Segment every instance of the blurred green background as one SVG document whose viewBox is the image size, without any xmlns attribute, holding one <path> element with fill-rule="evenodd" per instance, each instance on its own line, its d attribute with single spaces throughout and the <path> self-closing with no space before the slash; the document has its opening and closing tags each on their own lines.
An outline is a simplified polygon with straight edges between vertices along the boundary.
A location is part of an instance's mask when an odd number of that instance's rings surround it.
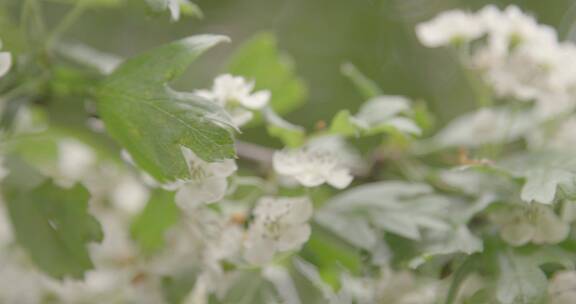
<svg viewBox="0 0 576 304">
<path fill-rule="evenodd" d="M 127 57 L 166 42 L 194 34 L 205 33 L 225 34 L 232 38 L 232 43 L 220 46 L 206 54 L 186 76 L 178 80 L 175 86 L 184 89 L 209 87 L 212 77 L 226 71 L 228 58 L 240 44 L 261 31 L 271 31 L 277 35 L 280 49 L 292 56 L 298 73 L 308 86 L 307 103 L 286 117 L 290 121 L 311 128 L 320 120 L 329 120 L 339 109 L 346 108 L 354 111 L 364 100 L 340 71 L 342 63 L 351 62 L 381 86 L 387 94 L 408 96 L 414 99 L 426 101 L 440 125 L 456 115 L 474 107 L 474 98 L 455 60 L 446 51 L 422 48 L 414 37 L 414 24 L 430 19 L 438 13 L 453 8 L 476 10 L 487 4 L 502 6 L 514 4 L 536 16 L 539 21 L 557 28 L 562 39 L 568 37 L 574 22 L 576 2 L 572 0 L 489 1 L 473 0 L 239 0 L 195 0 L 204 13 L 204 18 L 184 17 L 178 22 L 170 22 L 168 16 L 153 16 L 143 4 L 144 0 L 129 0 L 124 4 L 130 8 L 99 8 L 89 10 L 66 35 L 66 40 L 85 43 L 97 49 Z M 61 3 L 45 2 L 48 24 L 56 24 L 71 6 Z M 270 140 L 254 128 L 243 135 L 257 141 Z M 21 0 L 0 0 L 16 3 Z"/>
</svg>

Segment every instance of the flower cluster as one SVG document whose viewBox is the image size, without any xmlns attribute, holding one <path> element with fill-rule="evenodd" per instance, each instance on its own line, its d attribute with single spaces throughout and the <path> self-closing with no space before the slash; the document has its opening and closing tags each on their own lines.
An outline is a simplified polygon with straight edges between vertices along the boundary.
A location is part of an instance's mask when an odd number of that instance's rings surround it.
<svg viewBox="0 0 576 304">
<path fill-rule="evenodd" d="M 231 115 L 233 123 L 239 127 L 247 123 L 252 119 L 253 115 L 252 111 L 261 109 L 267 105 L 270 99 L 270 92 L 265 90 L 261 91 L 253 92 L 255 83 L 239 76 L 235 76 L 227 74 L 216 77 L 211 90 L 199 90 L 195 92 L 197 95 L 214 102 L 226 109 Z"/>
<path fill-rule="evenodd" d="M 308 187 L 314 187 L 326 183 L 337 188 L 344 188 L 348 186 L 352 180 L 352 177 L 347 169 L 340 164 L 338 158 L 329 151 L 322 151 L 303 149 L 295 150 L 279 151 L 274 154 L 274 168 L 280 174 L 293 177 L 301 184 Z"/>
<path fill-rule="evenodd" d="M 527 101 L 535 101 L 537 114 L 545 117 L 574 108 L 575 102 L 573 96 L 576 86 L 575 66 L 572 59 L 576 56 L 576 45 L 568 41 L 564 42 L 559 41 L 555 30 L 550 26 L 539 24 L 534 17 L 524 14 L 517 6 L 510 6 L 503 10 L 493 6 L 488 6 L 476 13 L 457 11 L 444 12 L 434 19 L 418 25 L 416 31 L 419 40 L 427 47 L 452 46 L 459 48 L 468 64 L 482 73 L 484 79 L 499 97 Z"/>
</svg>

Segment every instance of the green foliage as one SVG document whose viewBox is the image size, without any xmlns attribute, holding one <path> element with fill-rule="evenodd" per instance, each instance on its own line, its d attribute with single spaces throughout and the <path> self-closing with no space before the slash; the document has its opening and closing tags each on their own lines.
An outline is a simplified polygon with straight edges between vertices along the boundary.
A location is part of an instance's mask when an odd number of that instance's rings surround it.
<svg viewBox="0 0 576 304">
<path fill-rule="evenodd" d="M 156 190 L 152 195 L 143 211 L 135 218 L 131 226 L 131 232 L 133 239 L 137 241 L 143 252 L 147 254 L 152 254 L 163 248 L 165 243 L 164 239 L 167 232 L 179 219 L 179 210 L 173 202 L 174 197 L 173 193 L 160 190 Z"/>
<path fill-rule="evenodd" d="M 500 273 L 497 285 L 496 297 L 500 304 L 511 304 L 515 303 L 522 304 L 536 304 L 543 303 L 546 297 L 547 283 L 546 275 L 542 271 L 539 266 L 529 259 L 511 254 L 503 254 L 499 257 Z"/>
<path fill-rule="evenodd" d="M 296 109 L 304 103 L 307 93 L 306 85 L 295 75 L 295 68 L 292 59 L 285 54 L 279 52 L 275 36 L 270 33 L 261 33 L 248 41 L 238 49 L 232 58 L 229 64 L 228 70 L 231 74 L 244 76 L 255 81 L 255 90 L 269 90 L 272 96 L 270 102 L 272 109 L 277 113 L 281 115 L 288 113 Z"/>
<path fill-rule="evenodd" d="M 292 124 L 286 121 L 279 116 L 270 108 L 264 108 L 263 113 L 264 117 L 267 123 L 267 129 L 268 133 L 272 136 L 280 139 L 285 146 L 290 147 L 296 147 L 300 146 L 304 143 L 305 139 L 305 130 L 303 127 Z"/>
<path fill-rule="evenodd" d="M 194 272 L 189 272 L 173 277 L 166 277 L 162 279 L 162 287 L 165 297 L 169 304 L 178 304 L 183 302 L 186 297 L 192 289 L 196 280 L 198 273 Z"/>
<path fill-rule="evenodd" d="M 70 189 L 64 189 L 60 188 L 50 181 L 45 181 L 40 185 L 33 188 L 13 188 L 7 191 L 8 208 L 17 240 L 27 251 L 29 255 L 38 267 L 48 274 L 56 278 L 62 279 L 66 277 L 82 278 L 85 272 L 93 267 L 87 247 L 88 243 L 101 241 L 103 236 L 99 225 L 95 218 L 88 214 L 88 205 L 89 193 L 84 187 L 77 185 Z M 11 184 L 25 185 L 26 183 L 15 181 Z M 17 175 L 26 173 L 21 171 Z"/>
<path fill-rule="evenodd" d="M 409 100 L 396 96 L 377 96 L 364 103 L 357 114 L 352 116 L 348 109 L 339 111 L 333 119 L 331 123 L 329 131 L 333 133 L 348 137 L 353 136 L 369 136 L 383 133 L 389 134 L 421 135 L 421 131 L 419 127 L 410 117 L 411 113 Z"/>
<path fill-rule="evenodd" d="M 367 249 L 374 248 L 374 243 L 378 238 L 370 223 L 377 228 L 400 235 L 406 238 L 417 240 L 422 238 L 421 229 L 438 230 L 442 231 L 449 228 L 447 210 L 456 208 L 458 202 L 448 197 L 434 194 L 432 188 L 424 184 L 414 184 L 395 181 L 396 182 L 381 182 L 368 184 L 354 188 L 334 197 L 319 211 L 318 220 L 325 226 L 342 235 L 347 239 L 358 243 L 365 235 Z"/>
<path fill-rule="evenodd" d="M 520 194 L 522 200 L 529 203 L 534 202 L 546 204 L 552 204 L 560 193 L 571 196 L 575 184 L 576 170 L 576 159 L 572 153 L 566 153 L 563 151 L 533 151 L 510 156 L 497 164 L 499 168 L 508 172 L 514 177 L 521 178 L 525 181 Z"/>
<path fill-rule="evenodd" d="M 160 47 L 128 60 L 123 64 L 98 87 L 99 112 L 106 125 L 107 130 L 130 154 L 137 165 L 161 182 L 167 182 L 190 178 L 188 168 L 181 152 L 181 146 L 189 148 L 205 161 L 216 161 L 234 157 L 233 139 L 227 114 L 215 104 L 188 93 L 175 92 L 167 86 L 168 82 L 181 74 L 202 52 L 219 43 L 228 40 L 222 36 L 203 35 L 186 38 Z"/>
</svg>

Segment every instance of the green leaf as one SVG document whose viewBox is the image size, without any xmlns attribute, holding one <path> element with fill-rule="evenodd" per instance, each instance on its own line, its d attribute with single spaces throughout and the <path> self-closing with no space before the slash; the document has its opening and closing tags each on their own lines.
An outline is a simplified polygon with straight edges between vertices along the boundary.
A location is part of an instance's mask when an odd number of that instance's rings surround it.
<svg viewBox="0 0 576 304">
<path fill-rule="evenodd" d="M 83 278 L 85 271 L 94 268 L 86 247 L 88 242 L 98 242 L 102 240 L 102 233 L 99 223 L 88 212 L 89 193 L 84 187 L 77 185 L 71 189 L 62 189 L 54 185 L 50 180 L 32 190 L 11 190 L 7 198 L 8 209 L 17 240 L 26 250 L 36 265 L 45 272 L 53 277 L 61 279 L 68 276 L 75 278 Z"/>
<path fill-rule="evenodd" d="M 478 254 L 476 254 L 467 257 L 453 274 L 447 296 L 444 302 L 446 304 L 451 304 L 455 302 L 459 291 L 461 286 L 464 282 L 468 275 L 477 270 L 481 260 Z"/>
<path fill-rule="evenodd" d="M 340 110 L 334 117 L 330 125 L 330 132 L 332 133 L 339 134 L 345 136 L 351 136 L 359 134 L 358 128 L 352 121 L 352 116 L 349 110 Z"/>
<path fill-rule="evenodd" d="M 384 96 L 386 95 L 373 98 L 364 103 L 357 114 L 352 116 L 348 110 L 342 110 L 336 114 L 331 123 L 330 132 L 346 136 L 360 135 L 367 136 L 383 133 L 394 134 L 401 134 L 420 135 L 421 131 L 418 125 L 410 118 L 402 116 L 410 112 L 410 101 L 404 97 L 398 96 Z"/>
<path fill-rule="evenodd" d="M 426 184 L 401 182 L 402 181 L 387 181 L 367 184 L 350 189 L 334 197 L 323 206 L 316 214 L 317 222 L 346 239 L 350 239 L 350 230 L 355 227 L 361 231 L 365 231 L 366 238 L 370 240 L 368 231 L 357 224 L 353 221 L 360 218 L 371 223 L 373 227 L 399 235 L 412 240 L 422 240 L 421 230 L 441 232 L 450 231 L 452 225 L 451 221 L 452 217 L 447 210 L 460 210 L 461 202 L 450 197 L 433 193 L 433 189 Z M 362 235 L 358 231 L 357 236 Z"/>
<path fill-rule="evenodd" d="M 286 121 L 279 116 L 270 108 L 266 107 L 263 111 L 264 117 L 267 123 L 267 130 L 270 135 L 280 139 L 285 146 L 290 147 L 296 147 L 300 146 L 304 143 L 305 139 L 305 130 L 303 127 L 292 124 Z"/>
<path fill-rule="evenodd" d="M 542 271 L 537 264 L 526 258 L 510 254 L 504 254 L 499 257 L 499 263 L 501 272 L 498 281 L 496 295 L 499 302 L 503 304 L 534 304 L 543 303 L 546 296 L 547 286 L 547 280 L 546 276 Z"/>
<path fill-rule="evenodd" d="M 358 91 L 362 94 L 365 99 L 369 99 L 383 94 L 382 90 L 374 81 L 363 74 L 356 66 L 351 63 L 344 63 L 341 67 L 341 73 L 345 76 L 349 78 L 351 82 L 355 85 Z"/>
<path fill-rule="evenodd" d="M 560 151 L 546 150 L 541 150 L 524 153 L 520 153 L 512 156 L 501 161 L 497 164 L 498 169 L 503 170 L 515 177 L 524 179 L 525 181 L 521 191 L 521 199 L 526 202 L 536 202 L 544 204 L 551 204 L 558 196 L 559 192 L 565 195 L 570 195 L 576 183 L 576 159 L 573 154 Z"/>
<path fill-rule="evenodd" d="M 193 94 L 176 92 L 167 87 L 168 82 L 181 74 L 202 52 L 219 43 L 227 40 L 225 36 L 201 35 L 190 37 L 153 49 L 127 61 L 122 65 L 100 85 L 97 95 L 99 102 L 99 111 L 110 135 L 123 145 L 137 164 L 160 182 L 167 182 L 190 178 L 188 167 L 181 152 L 181 146 L 188 147 L 201 158 L 209 162 L 232 158 L 235 154 L 228 116 L 225 111 L 214 103 L 204 100 Z"/>
<path fill-rule="evenodd" d="M 173 226 L 179 219 L 179 210 L 174 203 L 174 193 L 160 190 L 156 190 L 152 195 L 144 210 L 137 216 L 131 226 L 131 232 L 132 236 L 138 243 L 143 252 L 149 254 L 156 252 L 164 246 L 165 234 L 169 228 Z"/>
<path fill-rule="evenodd" d="M 304 84 L 295 74 L 295 69 L 291 58 L 286 55 L 279 52 L 276 39 L 274 35 L 270 33 L 260 33 L 240 47 L 232 58 L 228 69 L 231 74 L 243 76 L 255 81 L 255 90 L 269 90 L 271 93 L 271 106 L 275 112 L 281 115 L 288 113 L 296 109 L 304 103 L 307 94 L 307 90 Z"/>
<path fill-rule="evenodd" d="M 195 283 L 198 276 L 197 271 L 193 271 L 187 272 L 174 276 L 162 278 L 161 284 L 164 297 L 169 304 L 178 304 L 183 303 L 186 298 L 190 293 L 193 288 Z"/>
<path fill-rule="evenodd" d="M 525 111 L 520 111 L 503 107 L 497 108 L 483 108 L 475 112 L 462 115 L 452 121 L 434 136 L 432 145 L 436 145 L 438 149 L 463 146 L 470 147 L 477 147 L 487 144 L 501 144 L 516 140 L 531 130 L 535 124 L 535 118 Z"/>
</svg>

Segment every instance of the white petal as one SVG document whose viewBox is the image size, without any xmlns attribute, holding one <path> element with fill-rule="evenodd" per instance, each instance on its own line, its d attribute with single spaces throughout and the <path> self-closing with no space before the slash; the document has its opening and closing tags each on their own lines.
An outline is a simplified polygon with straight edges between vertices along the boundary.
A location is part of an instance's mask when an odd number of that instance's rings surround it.
<svg viewBox="0 0 576 304">
<path fill-rule="evenodd" d="M 318 186 L 322 184 L 326 181 L 324 177 L 318 172 L 311 171 L 307 171 L 294 176 L 303 186 L 308 187 L 314 187 Z"/>
<path fill-rule="evenodd" d="M 286 251 L 299 249 L 309 238 L 311 233 L 310 225 L 306 224 L 292 227 L 280 235 L 279 239 L 277 241 L 277 247 L 279 251 Z"/>
<path fill-rule="evenodd" d="M 220 177 L 227 177 L 231 175 L 237 170 L 237 166 L 235 161 L 231 159 L 229 159 L 219 162 L 209 163 L 209 169 L 212 174 L 212 175 Z"/>
<path fill-rule="evenodd" d="M 243 106 L 250 109 L 254 110 L 263 108 L 263 107 L 269 103 L 271 93 L 269 91 L 265 90 L 266 91 L 260 91 L 253 93 L 253 94 L 241 99 L 240 101 Z"/>
<path fill-rule="evenodd" d="M 4 76 L 9 70 L 11 68 L 12 62 L 12 57 L 10 53 L 6 52 L 0 52 L 0 77 Z"/>
<path fill-rule="evenodd" d="M 211 177 L 199 182 L 191 182 L 186 184 L 177 191 L 175 199 L 176 203 L 183 209 L 192 209 L 204 203 L 212 203 L 221 200 L 224 196 L 226 192 L 228 184 L 226 178 L 215 177 Z"/>
<path fill-rule="evenodd" d="M 253 118 L 254 114 L 250 111 L 239 108 L 233 110 L 230 114 L 232 118 L 232 122 L 235 126 L 240 127 L 244 125 L 249 122 Z"/>
<path fill-rule="evenodd" d="M 306 197 L 297 197 L 295 198 L 286 198 L 278 199 L 277 204 L 289 204 L 290 208 L 287 214 L 283 215 L 282 222 L 289 225 L 305 223 L 312 217 L 313 211 L 313 207 L 311 201 Z"/>
<path fill-rule="evenodd" d="M 333 173 L 328 177 L 328 184 L 329 184 L 334 187 L 340 189 L 346 188 L 352 181 L 353 177 L 348 170 L 344 169 L 338 169 L 331 172 Z"/>
<path fill-rule="evenodd" d="M 170 12 L 172 20 L 174 21 L 178 21 L 180 16 L 180 0 L 168 0 L 168 8 Z"/>
<path fill-rule="evenodd" d="M 293 151 L 276 151 L 273 156 L 273 165 L 276 172 L 283 175 L 293 175 L 302 172 L 303 168 L 302 166 L 305 160 L 301 152 Z"/>
<path fill-rule="evenodd" d="M 558 243 L 564 240 L 568 236 L 569 230 L 569 225 L 558 218 L 554 213 L 552 209 L 542 206 L 538 211 L 538 220 L 536 224 L 535 231 L 533 238 L 533 242 L 536 244 L 544 244 L 548 243 L 551 244 Z"/>
<path fill-rule="evenodd" d="M 275 252 L 275 245 L 274 241 L 268 238 L 260 237 L 260 230 L 252 230 L 252 226 L 250 231 L 249 236 L 245 244 L 244 257 L 248 262 L 254 264 L 261 265 L 265 264 L 269 262 L 273 259 Z"/>
<path fill-rule="evenodd" d="M 532 238 L 535 232 L 533 226 L 528 223 L 524 221 L 519 221 L 521 222 L 516 222 L 508 224 L 502 227 L 501 232 L 501 236 L 503 240 L 512 245 L 517 246 L 523 245 L 529 242 Z"/>
</svg>

